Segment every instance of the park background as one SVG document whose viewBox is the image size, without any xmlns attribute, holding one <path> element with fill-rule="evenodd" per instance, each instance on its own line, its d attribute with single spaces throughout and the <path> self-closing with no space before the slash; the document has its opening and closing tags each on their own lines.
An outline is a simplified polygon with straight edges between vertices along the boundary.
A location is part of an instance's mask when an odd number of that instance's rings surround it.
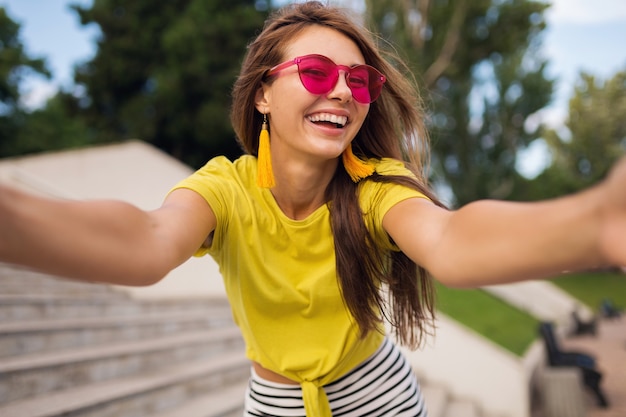
<svg viewBox="0 0 626 417">
<path fill-rule="evenodd" d="M 540 1 L 436 1 L 427 13 L 420 14 L 417 1 L 414 9 L 406 10 L 406 1 L 349 2 L 358 12 L 368 12 L 373 24 L 407 56 L 429 108 L 434 154 L 432 180 L 451 206 L 457 206 L 478 198 L 537 199 L 575 191 L 598 181 L 626 148 L 626 48 L 626 4 L 619 1 L 557 1 L 547 10 Z M 254 35 L 272 5 L 262 1 L 189 0 L 174 4 L 147 1 L 121 2 L 0 0 L 8 15 L 1 21 L 0 78 L 0 157 L 10 161 L 71 149 L 78 150 L 140 138 L 194 169 L 214 154 L 238 154 L 227 122 L 228 92 L 247 41 Z M 538 319 L 483 290 L 457 291 L 439 287 L 439 309 L 515 355 L 522 356 L 537 338 Z M 594 313 L 608 293 L 617 305 L 626 305 L 624 278 L 618 270 L 595 271 L 554 281 Z M 67 5 L 79 4 L 86 27 L 79 24 L 79 14 Z M 458 34 L 457 44 L 447 42 Z M 409 36 L 418 27 L 418 38 Z"/>
</svg>

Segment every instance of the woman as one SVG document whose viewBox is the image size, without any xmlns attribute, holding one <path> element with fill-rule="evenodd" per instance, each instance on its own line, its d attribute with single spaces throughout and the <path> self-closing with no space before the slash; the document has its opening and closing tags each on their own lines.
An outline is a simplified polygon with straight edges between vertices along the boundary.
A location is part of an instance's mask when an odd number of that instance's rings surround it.
<svg viewBox="0 0 626 417">
<path fill-rule="evenodd" d="M 233 92 L 232 123 L 246 155 L 232 162 L 219 156 L 175 187 L 159 209 L 147 213 L 120 201 L 75 202 L 46 200 L 6 187 L 0 187 L 0 259 L 73 278 L 129 285 L 152 285 L 192 255 L 210 254 L 219 264 L 234 314 L 245 340 L 252 374 L 246 397 L 246 416 L 425 416 L 427 412 L 416 379 L 395 344 L 385 336 L 381 318 L 389 318 L 398 341 L 414 347 L 419 344 L 434 314 L 430 274 L 448 286 L 468 287 L 550 276 L 563 270 L 626 264 L 626 161 L 621 162 L 606 181 L 584 192 L 552 201 L 531 204 L 481 201 L 452 212 L 441 207 L 427 187 L 424 174 L 427 144 L 418 97 L 411 84 L 381 56 L 369 34 L 340 11 L 315 2 L 287 6 L 271 18 L 248 51 Z M 389 302 L 380 295 L 383 285 L 391 296 Z"/>
</svg>

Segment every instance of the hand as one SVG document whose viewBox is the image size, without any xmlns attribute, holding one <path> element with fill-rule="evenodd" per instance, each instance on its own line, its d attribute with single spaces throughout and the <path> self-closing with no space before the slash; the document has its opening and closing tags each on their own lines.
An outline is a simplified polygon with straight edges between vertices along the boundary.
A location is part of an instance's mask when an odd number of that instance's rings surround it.
<svg viewBox="0 0 626 417">
<path fill-rule="evenodd" d="M 601 205 L 602 208 L 600 230 L 600 250 L 606 260 L 608 265 L 626 267 L 626 157 L 623 157 L 612 169 L 607 177 L 600 186 L 602 192 L 598 195 L 602 198 Z"/>
</svg>

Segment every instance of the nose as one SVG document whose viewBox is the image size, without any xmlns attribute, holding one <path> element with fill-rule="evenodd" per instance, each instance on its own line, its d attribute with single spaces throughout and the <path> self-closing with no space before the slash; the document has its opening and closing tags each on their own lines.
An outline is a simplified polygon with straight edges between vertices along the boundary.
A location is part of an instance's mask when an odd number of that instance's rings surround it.
<svg viewBox="0 0 626 417">
<path fill-rule="evenodd" d="M 347 83 L 347 71 L 340 68 L 337 82 L 330 92 L 327 94 L 327 98 L 332 99 L 338 99 L 343 102 L 348 102 L 352 100 L 352 92 L 350 88 Z"/>
</svg>

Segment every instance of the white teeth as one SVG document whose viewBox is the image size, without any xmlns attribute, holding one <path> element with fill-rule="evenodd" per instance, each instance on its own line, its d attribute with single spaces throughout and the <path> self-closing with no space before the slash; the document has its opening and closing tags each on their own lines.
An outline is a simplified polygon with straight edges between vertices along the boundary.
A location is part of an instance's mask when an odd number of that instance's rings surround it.
<svg viewBox="0 0 626 417">
<path fill-rule="evenodd" d="M 333 123 L 338 125 L 342 127 L 347 123 L 348 118 L 345 116 L 339 116 L 334 114 L 326 113 L 317 113 L 309 116 L 309 120 L 313 122 L 317 122 L 321 121 Z"/>
</svg>

